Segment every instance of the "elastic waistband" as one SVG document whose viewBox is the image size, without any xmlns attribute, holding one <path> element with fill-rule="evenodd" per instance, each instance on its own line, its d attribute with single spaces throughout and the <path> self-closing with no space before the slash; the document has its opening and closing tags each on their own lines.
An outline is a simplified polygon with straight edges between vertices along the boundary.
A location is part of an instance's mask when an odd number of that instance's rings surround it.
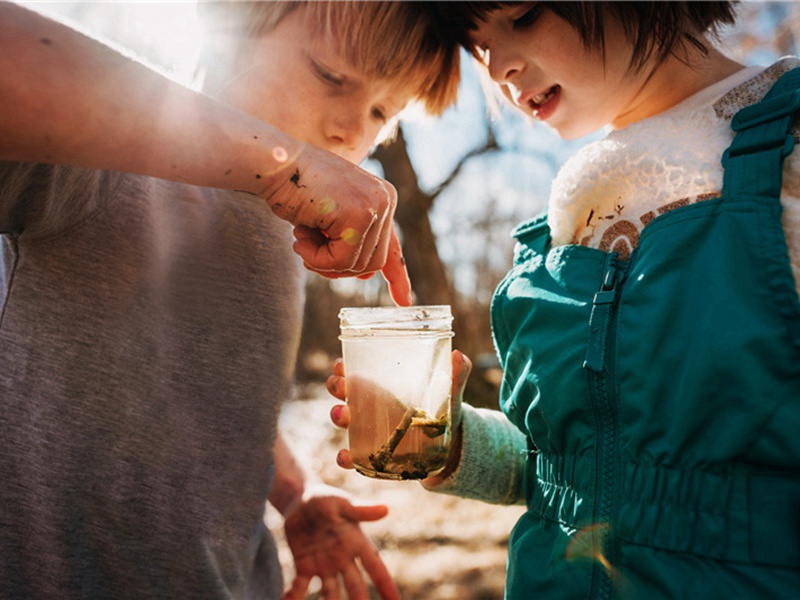
<svg viewBox="0 0 800 600">
<path fill-rule="evenodd" d="M 568 459 L 540 454 L 529 461 L 528 509 L 536 514 L 576 531 L 601 524 L 610 526 L 609 531 L 617 540 L 673 551 L 689 553 L 714 559 L 781 567 L 800 568 L 800 472 L 761 475 L 735 467 L 726 472 L 702 470 L 683 470 L 655 465 L 624 463 L 618 464 L 609 516 L 600 514 L 594 475 L 595 458 Z"/>
</svg>

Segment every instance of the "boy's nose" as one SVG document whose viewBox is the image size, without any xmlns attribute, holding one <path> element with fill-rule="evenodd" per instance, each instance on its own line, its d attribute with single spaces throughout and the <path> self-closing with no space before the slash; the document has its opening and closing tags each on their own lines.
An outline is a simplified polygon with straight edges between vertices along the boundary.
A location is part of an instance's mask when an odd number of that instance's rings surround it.
<svg viewBox="0 0 800 600">
<path fill-rule="evenodd" d="M 326 121 L 325 130 L 325 135 L 326 141 L 332 151 L 338 152 L 347 151 L 351 152 L 360 148 L 364 144 L 364 140 L 366 133 L 366 118 L 354 111 L 334 111 Z"/>
</svg>

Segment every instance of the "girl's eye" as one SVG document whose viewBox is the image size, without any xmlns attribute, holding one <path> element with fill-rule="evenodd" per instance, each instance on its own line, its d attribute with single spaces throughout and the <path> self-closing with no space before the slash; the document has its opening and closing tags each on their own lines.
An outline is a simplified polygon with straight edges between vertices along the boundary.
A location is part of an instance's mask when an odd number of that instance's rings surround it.
<svg viewBox="0 0 800 600">
<path fill-rule="evenodd" d="M 543 6 L 539 3 L 535 3 L 521 15 L 513 20 L 513 27 L 516 29 L 523 29 L 533 24 L 537 20 L 541 13 Z"/>
</svg>

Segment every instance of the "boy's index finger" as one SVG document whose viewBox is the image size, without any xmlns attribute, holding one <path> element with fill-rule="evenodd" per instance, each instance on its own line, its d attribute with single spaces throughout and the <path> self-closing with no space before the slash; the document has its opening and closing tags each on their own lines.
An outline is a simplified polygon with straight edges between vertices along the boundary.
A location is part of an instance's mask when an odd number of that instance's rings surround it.
<svg viewBox="0 0 800 600">
<path fill-rule="evenodd" d="M 411 306 L 413 302 L 411 284 L 405 261 L 396 232 L 393 227 L 392 235 L 385 264 L 381 270 L 382 275 L 387 282 L 390 294 L 394 302 L 399 306 Z"/>
</svg>

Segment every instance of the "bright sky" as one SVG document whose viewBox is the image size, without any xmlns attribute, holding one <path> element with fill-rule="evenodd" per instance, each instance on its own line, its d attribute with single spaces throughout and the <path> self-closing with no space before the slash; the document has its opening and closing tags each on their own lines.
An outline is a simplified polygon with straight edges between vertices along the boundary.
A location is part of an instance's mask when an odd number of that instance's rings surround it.
<svg viewBox="0 0 800 600">
<path fill-rule="evenodd" d="M 91 34 L 117 43 L 142 54 L 148 61 L 165 70 L 176 79 L 185 80 L 191 75 L 199 50 L 201 35 L 200 25 L 195 15 L 195 0 L 96 0 L 76 2 L 47 0 L 18 0 L 19 4 L 46 15 L 73 23 Z"/>
</svg>

